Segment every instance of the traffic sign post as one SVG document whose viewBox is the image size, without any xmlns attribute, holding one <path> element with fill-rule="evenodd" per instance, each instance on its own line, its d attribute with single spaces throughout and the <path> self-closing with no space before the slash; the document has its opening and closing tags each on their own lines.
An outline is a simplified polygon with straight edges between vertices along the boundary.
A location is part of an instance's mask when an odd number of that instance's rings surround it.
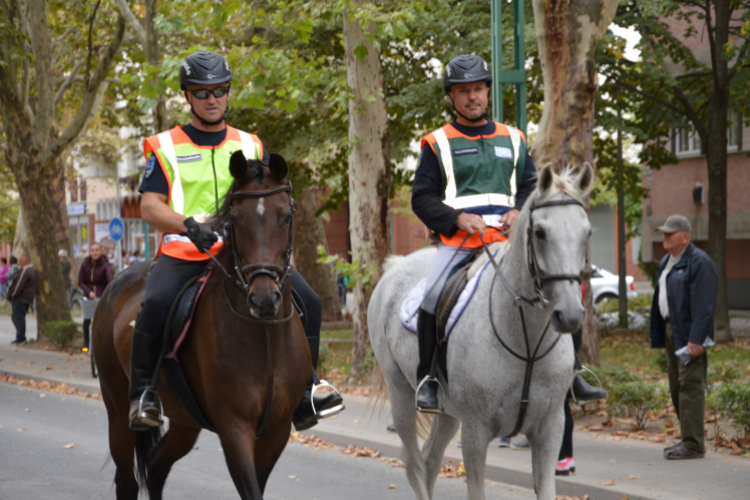
<svg viewBox="0 0 750 500">
<path fill-rule="evenodd" d="M 111 239 L 117 242 L 116 252 L 117 266 L 118 272 L 122 270 L 122 256 L 121 241 L 124 235 L 124 225 L 122 221 L 119 217 L 115 217 L 110 221 L 109 228 L 109 234 Z"/>
</svg>

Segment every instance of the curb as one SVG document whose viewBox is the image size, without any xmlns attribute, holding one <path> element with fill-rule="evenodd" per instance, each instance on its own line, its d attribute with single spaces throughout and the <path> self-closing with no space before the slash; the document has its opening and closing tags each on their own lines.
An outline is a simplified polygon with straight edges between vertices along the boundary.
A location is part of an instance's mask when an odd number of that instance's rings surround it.
<svg viewBox="0 0 750 500">
<path fill-rule="evenodd" d="M 40 374 L 31 374 L 24 372 L 16 371 L 12 369 L 0 369 L 0 374 L 6 374 L 22 380 L 31 380 L 37 382 L 42 382 L 46 381 L 52 383 L 64 383 L 69 387 L 80 390 L 84 392 L 92 394 L 97 393 L 101 393 L 99 384 L 97 378 L 97 382 L 74 381 L 60 377 L 48 376 L 44 376 Z"/>
</svg>

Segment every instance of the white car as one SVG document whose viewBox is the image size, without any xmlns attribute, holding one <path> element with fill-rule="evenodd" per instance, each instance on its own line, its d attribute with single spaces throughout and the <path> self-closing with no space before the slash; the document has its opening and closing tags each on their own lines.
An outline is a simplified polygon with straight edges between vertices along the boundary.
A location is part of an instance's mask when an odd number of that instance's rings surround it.
<svg viewBox="0 0 750 500">
<path fill-rule="evenodd" d="M 618 298 L 619 284 L 619 276 L 598 267 L 592 264 L 592 268 L 591 287 L 592 287 L 594 303 L 597 304 L 603 301 Z M 637 297 L 637 293 L 635 287 L 633 276 L 626 276 L 626 283 L 628 291 L 627 296 L 629 299 Z"/>
</svg>

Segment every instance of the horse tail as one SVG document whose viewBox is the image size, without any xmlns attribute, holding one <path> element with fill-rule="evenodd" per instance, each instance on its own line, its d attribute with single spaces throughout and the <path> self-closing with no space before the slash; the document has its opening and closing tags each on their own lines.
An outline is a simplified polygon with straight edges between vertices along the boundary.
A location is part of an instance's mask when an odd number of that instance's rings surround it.
<svg viewBox="0 0 750 500">
<path fill-rule="evenodd" d="M 370 395 L 368 399 L 366 407 L 373 403 L 373 414 L 376 407 L 380 407 L 381 412 L 388 397 L 388 390 L 384 376 L 377 360 L 374 364 L 371 374 L 372 387 Z M 416 419 L 417 433 L 419 437 L 426 440 L 429 436 L 431 431 L 434 415 L 420 412 L 416 412 Z"/>
<path fill-rule="evenodd" d="M 148 471 L 148 464 L 151 451 L 161 440 L 163 435 L 161 427 L 155 427 L 145 431 L 136 432 L 135 451 L 136 466 L 135 469 L 136 479 L 141 489 L 147 489 Z"/>
</svg>

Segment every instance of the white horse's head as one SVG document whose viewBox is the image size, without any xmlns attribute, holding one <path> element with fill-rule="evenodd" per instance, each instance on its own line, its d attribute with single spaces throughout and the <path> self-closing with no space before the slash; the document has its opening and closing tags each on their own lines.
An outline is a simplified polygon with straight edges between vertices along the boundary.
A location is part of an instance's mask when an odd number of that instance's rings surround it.
<svg viewBox="0 0 750 500">
<path fill-rule="evenodd" d="M 583 203 L 592 186 L 594 176 L 591 164 L 585 163 L 581 168 L 564 168 L 559 174 L 555 173 L 551 165 L 547 165 L 539 172 L 537 189 L 527 204 L 529 212 L 526 222 L 529 269 L 549 301 L 552 309 L 551 324 L 558 332 L 573 333 L 582 326 L 586 314 L 581 299 L 581 290 L 579 282 L 568 277 L 580 276 L 586 263 L 587 245 L 591 232 L 591 226 Z"/>
</svg>

